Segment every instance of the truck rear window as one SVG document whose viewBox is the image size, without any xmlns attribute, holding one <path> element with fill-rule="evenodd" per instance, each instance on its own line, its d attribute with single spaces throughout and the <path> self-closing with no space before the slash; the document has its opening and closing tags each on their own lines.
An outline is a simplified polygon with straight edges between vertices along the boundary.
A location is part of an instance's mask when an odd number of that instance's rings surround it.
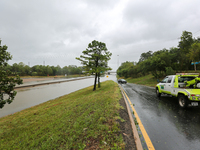
<svg viewBox="0 0 200 150">
<path fill-rule="evenodd" d="M 178 80 L 179 83 L 184 83 L 184 81 L 190 81 L 196 78 L 194 77 L 179 77 Z"/>
</svg>

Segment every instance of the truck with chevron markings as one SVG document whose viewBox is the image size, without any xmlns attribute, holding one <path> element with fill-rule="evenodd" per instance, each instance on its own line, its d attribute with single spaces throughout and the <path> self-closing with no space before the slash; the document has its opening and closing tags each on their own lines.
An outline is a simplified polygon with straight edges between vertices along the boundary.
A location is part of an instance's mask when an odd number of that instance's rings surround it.
<svg viewBox="0 0 200 150">
<path fill-rule="evenodd" d="M 156 94 L 158 98 L 159 96 L 160 98 L 161 94 L 166 94 L 174 96 L 178 98 L 178 102 L 180 107 L 185 108 L 189 106 L 200 106 L 200 75 L 195 73 L 178 73 L 180 74 L 166 76 L 163 80 L 156 85 Z"/>
</svg>

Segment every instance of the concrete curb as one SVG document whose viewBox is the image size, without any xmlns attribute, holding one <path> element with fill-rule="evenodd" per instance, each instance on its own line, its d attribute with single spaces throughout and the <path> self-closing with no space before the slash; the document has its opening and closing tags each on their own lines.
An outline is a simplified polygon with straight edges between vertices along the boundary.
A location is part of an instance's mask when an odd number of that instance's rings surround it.
<svg viewBox="0 0 200 150">
<path fill-rule="evenodd" d="M 127 109 L 128 113 L 132 128 L 132 130 L 134 137 L 136 145 L 137 150 L 143 150 L 143 149 L 139 136 L 138 132 L 133 119 L 131 112 L 125 97 L 123 91 L 122 92 L 122 88 L 119 84 L 120 89 L 124 99 Z"/>
<path fill-rule="evenodd" d="M 50 82 L 41 83 L 28 85 L 24 85 L 15 87 L 14 89 L 18 89 L 23 88 L 32 87 L 45 85 L 54 84 L 65 82 L 67 82 L 79 80 L 90 78 L 94 78 L 92 77 L 84 77 L 86 78 L 81 78 L 69 80 L 60 81 Z"/>
</svg>

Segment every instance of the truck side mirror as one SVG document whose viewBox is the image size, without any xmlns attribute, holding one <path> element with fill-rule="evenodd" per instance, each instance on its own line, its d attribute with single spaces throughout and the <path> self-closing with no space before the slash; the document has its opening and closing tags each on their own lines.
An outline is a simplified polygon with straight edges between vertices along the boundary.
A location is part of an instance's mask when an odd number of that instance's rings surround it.
<svg viewBox="0 0 200 150">
<path fill-rule="evenodd" d="M 157 79 L 157 82 L 160 83 L 159 79 Z"/>
</svg>

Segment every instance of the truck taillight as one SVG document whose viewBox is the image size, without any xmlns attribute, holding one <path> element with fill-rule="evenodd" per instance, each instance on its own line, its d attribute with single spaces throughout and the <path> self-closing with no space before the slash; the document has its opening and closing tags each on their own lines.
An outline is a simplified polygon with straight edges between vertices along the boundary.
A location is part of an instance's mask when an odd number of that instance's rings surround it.
<svg viewBox="0 0 200 150">
<path fill-rule="evenodd" d="M 195 96 L 195 94 L 191 94 L 191 96 Z"/>
</svg>

